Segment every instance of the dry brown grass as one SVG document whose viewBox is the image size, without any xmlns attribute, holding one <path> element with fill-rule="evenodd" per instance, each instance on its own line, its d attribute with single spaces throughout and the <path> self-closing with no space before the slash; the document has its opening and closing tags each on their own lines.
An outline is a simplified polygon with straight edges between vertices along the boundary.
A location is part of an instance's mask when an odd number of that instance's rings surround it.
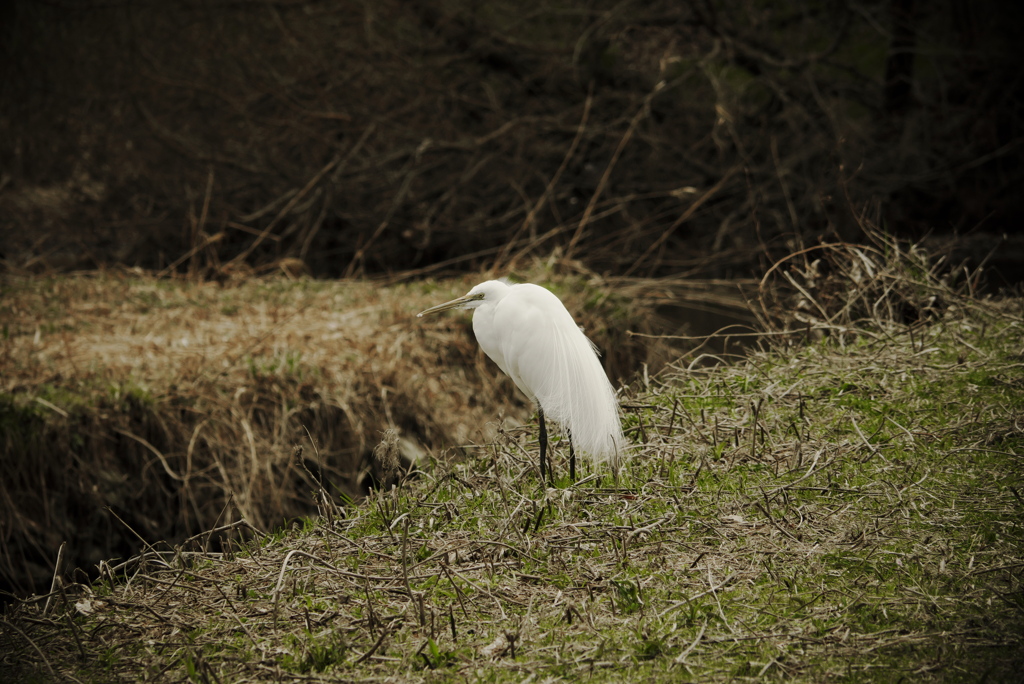
<svg viewBox="0 0 1024 684">
<path fill-rule="evenodd" d="M 270 278 L 218 283 L 161 280 L 120 271 L 65 277 L 5 278 L 0 325 L 0 412 L 5 428 L 1 444 L 8 473 L 0 487 L 0 573 L 6 586 L 23 592 L 48 586 L 56 547 L 67 540 L 69 565 L 92 568 L 103 559 L 135 553 L 142 538 L 177 540 L 239 517 L 264 530 L 313 511 L 309 493 L 321 481 L 333 497 L 361 498 L 373 479 L 371 452 L 385 429 L 398 429 L 405 465 L 449 448 L 491 442 L 500 428 L 524 423 L 532 410 L 505 377 L 479 352 L 465 314 L 419 322 L 414 313 L 464 292 L 480 277 L 391 285 Z M 625 335 L 625 330 L 652 331 L 640 293 L 613 296 L 597 277 L 548 264 L 521 275 L 554 287 L 602 349 L 613 378 L 629 377 L 644 362 L 655 368 L 666 358 L 665 345 Z"/>
</svg>

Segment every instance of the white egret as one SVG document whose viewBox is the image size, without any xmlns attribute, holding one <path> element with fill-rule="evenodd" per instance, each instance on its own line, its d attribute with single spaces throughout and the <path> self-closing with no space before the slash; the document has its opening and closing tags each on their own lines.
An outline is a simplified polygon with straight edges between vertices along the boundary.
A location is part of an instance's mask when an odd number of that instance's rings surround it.
<svg viewBox="0 0 1024 684">
<path fill-rule="evenodd" d="M 558 297 L 544 287 L 532 284 L 511 284 L 504 280 L 491 280 L 476 285 L 466 295 L 423 311 L 419 316 L 451 309 L 472 309 L 474 333 L 481 348 L 538 408 L 541 479 L 545 480 L 545 459 L 547 443 L 545 415 L 561 424 L 567 431 L 570 442 L 570 479 L 575 480 L 575 446 L 596 462 L 612 461 L 613 469 L 617 469 L 623 455 L 624 442 L 615 393 L 597 357 L 597 350 L 577 325 Z"/>
</svg>

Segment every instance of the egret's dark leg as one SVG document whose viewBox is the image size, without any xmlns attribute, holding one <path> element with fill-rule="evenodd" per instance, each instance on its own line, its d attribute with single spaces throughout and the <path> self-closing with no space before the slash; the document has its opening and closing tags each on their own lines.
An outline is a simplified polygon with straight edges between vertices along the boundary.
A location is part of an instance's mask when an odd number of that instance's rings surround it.
<svg viewBox="0 0 1024 684">
<path fill-rule="evenodd" d="M 538 406 L 539 435 L 540 455 L 540 471 L 542 483 L 546 481 L 546 463 L 545 461 L 547 445 L 547 435 L 544 417 L 544 413 L 542 408 Z"/>
<path fill-rule="evenodd" d="M 570 457 L 569 461 L 570 477 L 571 482 L 575 483 L 576 479 L 576 459 L 573 444 L 571 432 L 567 430 L 567 434 L 569 439 L 569 445 Z"/>
</svg>

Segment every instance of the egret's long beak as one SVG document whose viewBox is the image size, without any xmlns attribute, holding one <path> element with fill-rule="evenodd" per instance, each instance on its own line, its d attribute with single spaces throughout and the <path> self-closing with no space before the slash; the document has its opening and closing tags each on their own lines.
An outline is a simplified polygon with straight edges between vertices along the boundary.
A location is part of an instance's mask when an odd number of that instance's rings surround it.
<svg viewBox="0 0 1024 684">
<path fill-rule="evenodd" d="M 479 300 L 483 298 L 483 294 L 468 294 L 448 302 L 437 305 L 417 314 L 417 317 L 422 317 L 424 315 L 461 307 L 473 301 Z"/>
</svg>

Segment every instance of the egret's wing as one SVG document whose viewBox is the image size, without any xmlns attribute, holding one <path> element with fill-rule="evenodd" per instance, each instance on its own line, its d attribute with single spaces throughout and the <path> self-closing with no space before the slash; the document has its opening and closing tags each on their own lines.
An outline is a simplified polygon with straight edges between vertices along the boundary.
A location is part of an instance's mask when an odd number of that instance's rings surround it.
<svg viewBox="0 0 1024 684">
<path fill-rule="evenodd" d="M 519 389 L 533 401 L 539 401 L 530 378 L 530 365 L 544 360 L 541 351 L 545 347 L 542 332 L 545 328 L 543 310 L 533 305 L 520 289 L 525 285 L 515 285 L 506 296 L 499 301 L 486 318 L 482 318 L 478 328 L 474 317 L 474 330 L 479 342 L 487 355 L 512 379 Z"/>
<path fill-rule="evenodd" d="M 542 287 L 524 284 L 515 286 L 495 307 L 493 327 L 501 333 L 500 343 L 506 372 L 527 395 L 539 402 L 546 415 L 570 430 L 573 444 L 596 460 L 619 459 L 623 442 L 616 397 L 592 345 L 555 295 Z"/>
</svg>

